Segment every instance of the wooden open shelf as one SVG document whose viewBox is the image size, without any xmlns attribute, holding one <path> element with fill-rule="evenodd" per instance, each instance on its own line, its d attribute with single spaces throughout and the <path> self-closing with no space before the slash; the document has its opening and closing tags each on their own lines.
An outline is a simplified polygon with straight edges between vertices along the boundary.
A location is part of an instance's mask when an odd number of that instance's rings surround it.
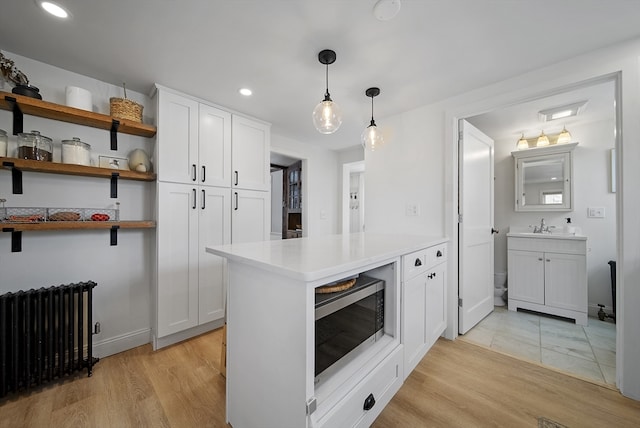
<svg viewBox="0 0 640 428">
<path fill-rule="evenodd" d="M 121 229 L 147 229 L 156 227 L 156 222 L 151 220 L 144 220 L 140 221 L 55 221 L 32 223 L 16 223 L 0 222 L 1 227 L 3 232 L 24 231 L 41 231 L 64 230 L 78 230 L 111 229 L 115 226 Z"/>
<path fill-rule="evenodd" d="M 11 169 L 15 168 L 24 171 L 38 172 L 69 175 L 108 178 L 112 177 L 113 173 L 117 173 L 120 179 L 136 180 L 141 181 L 155 181 L 156 177 L 156 173 L 144 173 L 135 171 L 121 170 L 88 166 L 39 161 L 15 158 L 0 157 L 0 167 L 7 169 Z"/>
<path fill-rule="evenodd" d="M 0 109 L 12 111 L 13 107 L 12 103 L 8 101 L 6 97 L 14 98 L 23 114 L 25 114 L 82 125 L 111 131 L 114 119 L 119 121 L 118 132 L 133 135 L 145 137 L 153 137 L 156 133 L 156 127 L 154 126 L 123 119 L 116 119 L 108 115 L 93 112 L 85 110 L 53 103 L 33 98 L 7 92 L 0 91 Z"/>
</svg>

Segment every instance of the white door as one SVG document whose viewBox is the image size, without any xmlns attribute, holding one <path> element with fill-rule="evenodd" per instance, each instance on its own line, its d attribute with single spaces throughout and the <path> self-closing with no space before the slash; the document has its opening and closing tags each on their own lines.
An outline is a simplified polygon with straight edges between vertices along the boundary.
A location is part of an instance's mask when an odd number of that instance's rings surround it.
<svg viewBox="0 0 640 428">
<path fill-rule="evenodd" d="M 494 193 L 494 175 L 493 171 L 494 155 L 494 144 L 493 140 L 462 119 L 459 123 L 460 132 L 459 147 L 459 213 L 461 217 L 459 228 L 459 333 L 464 334 L 494 309 L 493 287 L 494 259 L 493 221 Z"/>
<path fill-rule="evenodd" d="M 198 189 L 199 202 L 198 206 L 199 218 L 198 248 L 199 272 L 199 317 L 199 324 L 223 319 L 226 297 L 225 259 L 206 252 L 206 247 L 209 246 L 229 244 L 231 240 L 231 210 L 229 188 L 202 186 Z"/>
<path fill-rule="evenodd" d="M 238 189 L 232 189 L 232 220 L 231 224 L 232 232 L 231 237 L 232 243 L 236 243 L 251 242 L 269 240 L 270 234 L 270 207 L 271 203 L 270 196 L 270 192 L 255 191 Z"/>
<path fill-rule="evenodd" d="M 196 326 L 198 322 L 198 228 L 197 189 L 191 185 L 158 182 L 157 255 L 157 337 L 163 337 Z"/>
<path fill-rule="evenodd" d="M 158 131 L 157 138 L 158 158 L 156 162 L 158 178 L 161 181 L 196 184 L 198 163 L 198 102 L 169 92 L 158 90 Z"/>
<path fill-rule="evenodd" d="M 264 191 L 269 191 L 271 183 L 270 178 L 270 126 L 244 117 L 232 115 L 232 187 Z"/>
</svg>

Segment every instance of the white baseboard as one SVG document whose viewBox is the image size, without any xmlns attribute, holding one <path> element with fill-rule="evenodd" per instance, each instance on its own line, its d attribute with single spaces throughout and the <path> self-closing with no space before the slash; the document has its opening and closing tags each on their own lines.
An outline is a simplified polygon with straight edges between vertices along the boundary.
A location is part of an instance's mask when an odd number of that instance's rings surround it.
<svg viewBox="0 0 640 428">
<path fill-rule="evenodd" d="M 153 349 L 156 350 L 194 337 L 221 327 L 224 325 L 224 318 L 201 325 L 170 335 L 159 338 L 154 336 L 152 337 Z"/>
<path fill-rule="evenodd" d="M 147 344 L 151 342 L 151 329 L 147 328 L 99 341 L 93 340 L 93 352 L 94 356 L 101 358 L 125 351 L 133 348 Z"/>
</svg>

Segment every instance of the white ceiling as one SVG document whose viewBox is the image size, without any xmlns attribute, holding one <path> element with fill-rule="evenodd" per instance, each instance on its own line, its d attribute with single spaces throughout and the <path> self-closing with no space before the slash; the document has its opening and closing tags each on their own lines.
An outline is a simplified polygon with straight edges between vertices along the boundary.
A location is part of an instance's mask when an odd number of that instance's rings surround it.
<svg viewBox="0 0 640 428">
<path fill-rule="evenodd" d="M 359 144 L 360 131 L 369 123 L 371 100 L 364 95 L 365 88 L 379 86 L 382 94 L 375 98 L 375 115 L 380 128 L 385 124 L 379 119 L 480 87 L 595 49 L 639 36 L 640 0 L 402 0 L 401 12 L 391 21 L 377 21 L 372 12 L 375 0 L 57 0 L 71 11 L 73 18 L 65 22 L 44 15 L 33 0 L 5 0 L 0 8 L 0 49 L 118 85 L 125 81 L 128 88 L 148 94 L 154 81 L 271 122 L 275 133 L 303 142 L 338 150 Z M 317 62 L 318 51 L 329 48 L 337 52 L 337 61 L 329 67 L 329 89 L 334 101 L 342 107 L 344 120 L 341 128 L 333 135 L 320 135 L 313 127 L 310 114 L 325 92 L 325 66 Z M 241 97 L 236 90 L 246 85 L 255 92 L 251 98 Z"/>
</svg>

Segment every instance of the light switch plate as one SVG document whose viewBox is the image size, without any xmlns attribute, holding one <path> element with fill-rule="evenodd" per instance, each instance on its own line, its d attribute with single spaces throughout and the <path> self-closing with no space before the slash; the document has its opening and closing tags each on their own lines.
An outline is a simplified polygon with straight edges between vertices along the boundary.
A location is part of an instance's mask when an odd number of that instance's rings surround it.
<svg viewBox="0 0 640 428">
<path fill-rule="evenodd" d="M 588 210 L 588 217 L 591 218 L 604 218 L 605 216 L 605 208 L 603 207 L 589 207 Z"/>
</svg>

